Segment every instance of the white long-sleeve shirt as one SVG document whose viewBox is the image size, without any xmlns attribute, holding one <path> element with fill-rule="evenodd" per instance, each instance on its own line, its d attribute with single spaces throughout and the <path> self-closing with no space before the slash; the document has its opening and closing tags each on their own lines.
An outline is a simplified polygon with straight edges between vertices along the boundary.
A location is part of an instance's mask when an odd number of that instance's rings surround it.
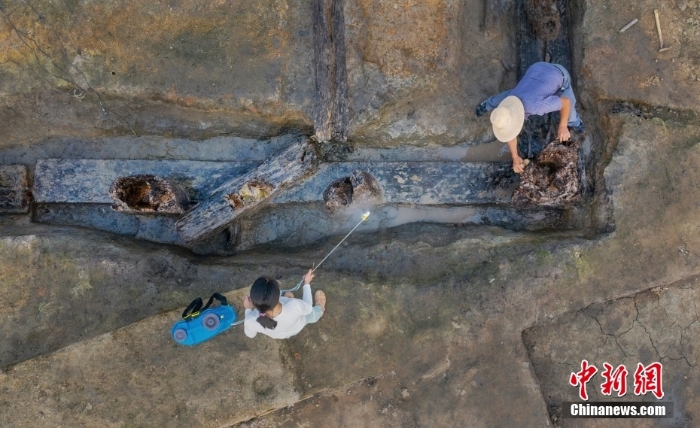
<svg viewBox="0 0 700 428">
<path fill-rule="evenodd" d="M 280 302 L 282 305 L 282 310 L 273 320 L 277 321 L 277 327 L 273 330 L 264 328 L 261 324 L 257 322 L 260 312 L 256 309 L 245 309 L 244 333 L 251 338 L 255 337 L 259 333 L 264 334 L 276 339 L 286 339 L 299 333 L 306 324 L 306 316 L 313 311 L 310 284 L 303 285 L 303 299 L 289 298 L 280 295 Z"/>
</svg>

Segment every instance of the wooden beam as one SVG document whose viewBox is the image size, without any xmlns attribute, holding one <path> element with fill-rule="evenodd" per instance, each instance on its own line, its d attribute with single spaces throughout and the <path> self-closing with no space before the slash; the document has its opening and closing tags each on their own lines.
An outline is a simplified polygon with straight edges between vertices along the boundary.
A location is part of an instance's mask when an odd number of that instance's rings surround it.
<svg viewBox="0 0 700 428">
<path fill-rule="evenodd" d="M 333 140 L 341 142 L 346 142 L 347 138 L 348 116 L 348 90 L 346 60 L 345 41 L 344 32 L 345 28 L 344 17 L 344 0 L 333 0 L 332 29 L 332 40 L 334 47 L 334 64 L 335 68 L 334 81 L 334 98 L 333 102 L 334 120 Z"/>
<path fill-rule="evenodd" d="M 272 198 L 269 204 L 277 204 L 322 201 L 324 192 L 331 183 L 345 177 L 350 178 L 355 171 L 364 171 L 371 175 L 380 189 L 385 202 L 391 204 L 438 205 L 509 205 L 519 179 L 509 164 L 497 163 L 429 162 L 338 162 L 323 164 L 312 178 L 293 188 Z"/>
<path fill-rule="evenodd" d="M 29 209 L 30 194 L 27 176 L 27 168 L 23 165 L 9 165 L 5 166 L 0 166 L 0 214 L 5 213 L 27 213 Z"/>
<path fill-rule="evenodd" d="M 196 206 L 182 217 L 176 224 L 181 236 L 185 242 L 192 243 L 224 228 L 242 213 L 269 200 L 270 196 L 275 194 L 285 187 L 298 182 L 316 172 L 318 162 L 316 152 L 310 141 L 306 141 L 294 144 L 276 154 L 258 167 L 242 176 L 229 180 L 213 191 L 210 197 Z"/>
<path fill-rule="evenodd" d="M 35 201 L 39 203 L 96 203 L 107 204 L 113 202 L 109 194 L 110 187 L 114 181 L 121 177 L 143 174 L 157 175 L 178 184 L 186 190 L 190 199 L 195 202 L 209 196 L 211 192 L 222 184 L 255 168 L 261 162 L 222 162 L 155 160 L 133 160 L 123 159 L 111 160 L 89 159 L 42 159 L 37 161 L 34 176 L 33 193 Z"/>
<path fill-rule="evenodd" d="M 337 141 L 345 142 L 347 138 L 348 114 L 348 89 L 345 50 L 343 0 L 313 0 L 314 59 L 316 96 L 314 110 L 314 122 L 315 136 L 319 142 Z"/>
</svg>

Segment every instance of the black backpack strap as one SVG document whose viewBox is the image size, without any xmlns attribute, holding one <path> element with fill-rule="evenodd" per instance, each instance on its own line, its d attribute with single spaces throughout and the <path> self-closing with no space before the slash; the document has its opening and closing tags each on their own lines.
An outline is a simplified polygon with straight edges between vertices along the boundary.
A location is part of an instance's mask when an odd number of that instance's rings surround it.
<svg viewBox="0 0 700 428">
<path fill-rule="evenodd" d="M 191 302 L 187 307 L 182 314 L 183 319 L 188 319 L 199 314 L 201 308 L 203 303 L 201 297 L 198 297 Z"/>
<path fill-rule="evenodd" d="M 221 306 L 226 306 L 228 305 L 226 297 L 218 293 L 213 293 L 213 294 L 209 299 L 206 305 L 201 309 L 202 311 L 208 309 L 213 302 L 214 298 L 215 299 L 219 300 Z"/>
</svg>

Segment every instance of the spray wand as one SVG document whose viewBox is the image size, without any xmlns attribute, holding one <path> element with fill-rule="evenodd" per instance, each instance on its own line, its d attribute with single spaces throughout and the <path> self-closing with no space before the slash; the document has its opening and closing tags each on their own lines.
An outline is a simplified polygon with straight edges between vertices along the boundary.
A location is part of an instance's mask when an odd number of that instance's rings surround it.
<svg viewBox="0 0 700 428">
<path fill-rule="evenodd" d="M 312 272 L 315 272 L 328 257 L 349 237 L 360 225 L 363 222 L 370 216 L 370 211 L 364 213 L 361 219 L 354 227 L 321 261 L 321 262 L 312 269 Z M 287 290 L 280 290 L 280 294 L 283 294 L 287 292 L 292 292 L 300 289 L 304 281 L 303 277 L 296 285 L 295 287 Z M 245 320 L 245 316 L 239 320 L 233 323 L 232 326 L 242 324 Z"/>
<path fill-rule="evenodd" d="M 363 222 L 370 216 L 370 212 L 368 211 L 363 214 L 361 219 L 347 235 L 324 257 L 319 264 L 315 266 L 312 270 L 314 273 L 328 257 L 349 237 L 360 225 Z M 303 285 L 304 279 L 302 278 L 296 285 L 294 288 L 286 290 L 281 290 L 281 294 L 284 294 L 286 292 L 295 291 L 299 289 Z"/>
</svg>

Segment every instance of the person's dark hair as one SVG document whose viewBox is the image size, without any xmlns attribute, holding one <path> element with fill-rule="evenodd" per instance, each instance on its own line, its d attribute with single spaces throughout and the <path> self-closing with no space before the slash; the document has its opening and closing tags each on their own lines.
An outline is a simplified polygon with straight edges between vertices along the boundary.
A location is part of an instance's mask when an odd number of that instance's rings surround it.
<svg viewBox="0 0 700 428">
<path fill-rule="evenodd" d="M 252 285 L 250 293 L 250 299 L 257 310 L 262 314 L 273 310 L 279 302 L 280 292 L 279 283 L 275 279 L 267 277 L 260 277 Z M 270 317 L 261 315 L 257 318 L 257 322 L 261 324 L 265 328 L 274 330 L 277 324 L 277 322 Z"/>
</svg>

